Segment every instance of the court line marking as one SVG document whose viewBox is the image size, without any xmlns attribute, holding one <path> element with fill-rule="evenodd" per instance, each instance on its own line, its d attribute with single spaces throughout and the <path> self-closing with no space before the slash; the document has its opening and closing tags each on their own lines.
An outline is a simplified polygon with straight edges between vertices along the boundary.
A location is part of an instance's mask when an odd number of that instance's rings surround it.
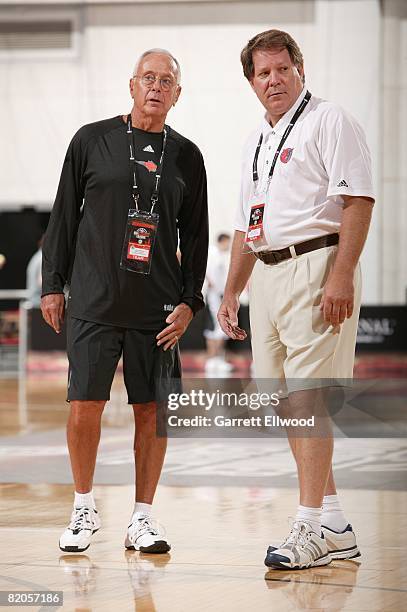
<svg viewBox="0 0 407 612">
<path fill-rule="evenodd" d="M 407 593 L 407 589 L 383 587 L 374 587 L 363 585 L 359 585 L 325 582 L 320 582 L 317 584 L 313 581 L 299 579 L 293 580 L 286 580 L 282 578 L 264 578 L 264 580 L 269 581 L 283 582 L 287 584 L 290 582 L 295 582 L 298 584 L 309 584 L 317 587 L 322 586 L 328 587 L 331 586 L 355 589 L 360 589 L 377 591 L 396 592 L 403 592 Z M 217 578 L 236 578 L 240 579 L 244 578 L 252 580 L 260 578 L 257 576 L 253 579 L 253 576 L 234 576 L 206 574 L 206 577 Z M 60 566 L 56 565 L 32 564 L 25 564 L 24 567 L 38 567 L 60 569 Z M 97 565 L 97 570 L 121 571 L 128 571 L 128 566 L 121 568 L 109 567 L 103 568 Z M 216 567 L 231 567 L 231 566 L 222 564 L 196 564 L 197 569 L 203 566 Z M 165 566 L 167 571 L 171 566 L 195 565 L 191 563 L 169 563 Z M 233 567 L 248 567 L 243 565 L 241 566 L 232 566 Z M 0 565 L 5 565 L 7 564 L 0 563 Z"/>
</svg>

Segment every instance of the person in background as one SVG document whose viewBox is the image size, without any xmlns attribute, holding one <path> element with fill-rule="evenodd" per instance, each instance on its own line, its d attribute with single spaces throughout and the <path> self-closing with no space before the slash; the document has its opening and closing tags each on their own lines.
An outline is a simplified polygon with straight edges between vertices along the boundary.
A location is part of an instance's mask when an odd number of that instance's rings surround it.
<svg viewBox="0 0 407 612">
<path fill-rule="evenodd" d="M 207 358 L 205 366 L 205 370 L 207 374 L 226 374 L 233 370 L 232 365 L 225 360 L 225 343 L 228 337 L 221 328 L 217 319 L 217 313 L 221 304 L 228 271 L 230 256 L 231 236 L 226 233 L 222 233 L 217 236 L 216 244 L 210 247 L 208 254 L 208 261 L 206 275 L 206 301 L 208 309 L 208 320 L 204 333 L 207 349 Z"/>
<path fill-rule="evenodd" d="M 43 238 L 42 236 L 38 244 L 38 249 L 31 258 L 27 266 L 26 275 L 26 286 L 28 294 L 27 298 L 34 308 L 40 308 L 41 304 L 42 282 L 42 248 Z"/>
</svg>

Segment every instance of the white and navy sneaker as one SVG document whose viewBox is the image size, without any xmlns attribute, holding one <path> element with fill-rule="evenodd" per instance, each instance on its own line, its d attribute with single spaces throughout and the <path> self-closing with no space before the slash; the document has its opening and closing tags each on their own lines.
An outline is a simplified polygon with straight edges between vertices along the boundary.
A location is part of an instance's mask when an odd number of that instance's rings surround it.
<svg viewBox="0 0 407 612">
<path fill-rule="evenodd" d="M 356 542 L 356 537 L 351 525 L 350 523 L 342 532 L 337 532 L 323 525 L 321 529 L 324 535 L 328 548 L 328 550 L 332 559 L 341 560 L 353 559 L 361 556 L 361 555 Z"/>
<path fill-rule="evenodd" d="M 322 566 L 329 564 L 332 560 L 328 550 L 327 544 L 323 534 L 320 536 L 313 532 L 309 524 L 302 521 L 295 521 L 289 535 L 283 543 L 278 548 L 272 547 L 268 548 L 266 557 L 264 562 L 266 566 L 275 569 L 289 569 L 296 570 Z"/>
<path fill-rule="evenodd" d="M 87 550 L 90 544 L 91 537 L 101 526 L 100 518 L 96 509 L 85 507 L 76 508 L 74 507 L 69 525 L 62 535 L 59 541 L 59 547 L 62 551 L 79 553 Z"/>
<path fill-rule="evenodd" d="M 125 542 L 125 548 L 128 550 L 134 550 L 146 553 L 167 553 L 171 548 L 164 536 L 160 531 L 156 522 L 148 515 L 140 513 L 135 513 L 132 518 L 131 522 L 128 527 Z"/>
</svg>

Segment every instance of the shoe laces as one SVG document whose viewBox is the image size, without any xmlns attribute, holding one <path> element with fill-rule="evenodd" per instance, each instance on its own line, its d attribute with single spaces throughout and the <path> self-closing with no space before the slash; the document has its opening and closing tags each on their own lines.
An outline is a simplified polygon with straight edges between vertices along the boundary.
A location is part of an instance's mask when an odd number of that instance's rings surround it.
<svg viewBox="0 0 407 612">
<path fill-rule="evenodd" d="M 158 535 L 164 536 L 165 532 L 164 528 L 154 519 L 151 516 L 146 515 L 140 516 L 134 519 L 129 526 L 129 531 L 132 536 L 137 535 L 138 538 L 147 533 L 155 536 Z"/>
<path fill-rule="evenodd" d="M 281 547 L 292 548 L 297 545 L 304 547 L 307 543 L 310 537 L 310 533 L 306 529 L 306 523 L 297 521 L 294 521 L 289 535 L 283 543 Z"/>
<path fill-rule="evenodd" d="M 83 529 L 92 529 L 93 526 L 90 509 L 86 507 L 82 507 L 78 508 L 74 508 L 72 513 L 71 520 L 69 527 L 72 531 L 82 530 Z"/>
</svg>

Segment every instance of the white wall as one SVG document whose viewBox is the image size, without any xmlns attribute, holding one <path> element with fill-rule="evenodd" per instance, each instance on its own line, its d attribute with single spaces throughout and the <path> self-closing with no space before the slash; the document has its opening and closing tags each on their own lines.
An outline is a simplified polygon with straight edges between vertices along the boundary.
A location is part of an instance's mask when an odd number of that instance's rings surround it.
<svg viewBox="0 0 407 612">
<path fill-rule="evenodd" d="M 380 75 L 383 101 L 381 131 L 381 169 L 382 173 L 380 239 L 380 256 L 381 268 L 378 275 L 381 282 L 381 292 L 386 302 L 405 302 L 407 286 L 407 118 L 407 2 L 403 0 L 385 0 L 384 5 L 383 32 L 383 49 Z"/>
<path fill-rule="evenodd" d="M 2 143 L 0 154 L 0 207 L 26 203 L 51 206 L 66 147 L 74 131 L 84 123 L 127 112 L 130 108 L 128 79 L 137 55 L 147 48 L 158 46 L 168 48 L 180 59 L 183 75 L 183 96 L 167 120 L 173 127 L 196 142 L 204 153 L 209 179 L 211 234 L 232 228 L 233 211 L 238 197 L 241 147 L 249 132 L 258 123 L 262 110 L 242 75 L 239 59 L 240 50 L 251 36 L 272 26 L 289 31 L 299 43 L 304 53 L 307 83 L 312 93 L 341 103 L 358 119 L 366 130 L 373 157 L 375 186 L 379 195 L 381 191 L 380 139 L 381 135 L 380 80 L 380 26 L 379 0 L 285 0 L 229 2 L 137 4 L 111 4 L 33 8 L 0 8 L 0 18 L 17 11 L 24 14 L 72 10 L 79 20 L 80 44 L 76 57 L 68 59 L 36 59 L 0 58 L 1 107 L 0 124 Z M 381 260 L 379 215 L 375 219 L 363 259 L 365 275 L 364 302 L 376 302 L 382 298 L 380 276 Z"/>
</svg>

